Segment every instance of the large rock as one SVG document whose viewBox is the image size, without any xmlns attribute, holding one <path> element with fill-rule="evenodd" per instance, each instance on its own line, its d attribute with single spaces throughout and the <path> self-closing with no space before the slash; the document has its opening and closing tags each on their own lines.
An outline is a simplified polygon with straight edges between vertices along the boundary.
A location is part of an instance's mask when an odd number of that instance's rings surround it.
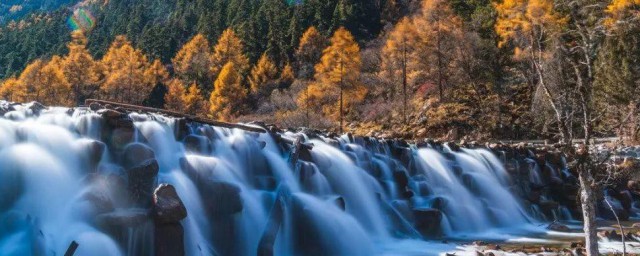
<svg viewBox="0 0 640 256">
<path fill-rule="evenodd" d="M 214 181 L 208 180 L 201 189 L 202 196 L 205 202 L 205 206 L 210 215 L 226 215 L 238 213 L 243 210 L 243 202 L 240 194 L 241 190 L 238 186 L 227 182 L 219 181 Z"/>
<path fill-rule="evenodd" d="M 554 223 L 550 223 L 547 227 L 548 230 L 560 232 L 570 232 L 570 228 L 565 225 L 561 224 L 557 222 L 552 222 Z"/>
<path fill-rule="evenodd" d="M 154 238 L 155 252 L 155 256 L 178 256 L 185 255 L 184 240 L 184 230 L 181 224 L 177 223 L 163 224 L 157 223 L 155 226 Z"/>
<path fill-rule="evenodd" d="M 155 158 L 155 152 L 148 146 L 144 144 L 140 143 L 131 143 L 124 148 L 122 159 L 122 164 L 124 168 L 128 169 L 139 165 L 148 160 Z"/>
<path fill-rule="evenodd" d="M 210 139 L 204 136 L 189 134 L 191 135 L 187 135 L 184 139 L 184 145 L 187 152 L 188 152 L 207 155 L 208 154 L 212 151 L 212 144 Z"/>
<path fill-rule="evenodd" d="M 83 153 L 89 167 L 91 171 L 95 171 L 97 166 L 101 160 L 106 148 L 105 144 L 99 141 L 91 140 L 86 140 L 79 143 L 79 147 L 83 150 L 80 151 Z"/>
<path fill-rule="evenodd" d="M 110 147 L 110 149 L 118 151 L 125 147 L 129 143 L 133 140 L 135 132 L 133 121 L 127 114 L 111 109 L 102 109 L 98 111 L 103 120 L 102 141 L 106 142 Z"/>
<path fill-rule="evenodd" d="M 172 185 L 166 184 L 161 184 L 155 189 L 154 194 L 153 200 L 154 206 L 154 217 L 157 222 L 166 223 L 171 223 L 178 222 L 183 219 L 187 216 L 187 212 L 185 207 L 182 201 L 178 195 L 175 189 Z"/>
<path fill-rule="evenodd" d="M 427 208 L 415 208 L 412 210 L 415 221 L 415 227 L 423 236 L 430 237 L 438 236 L 441 233 L 440 226 L 442 219 L 442 214 L 439 209 Z"/>
<path fill-rule="evenodd" d="M 145 206 L 150 205 L 153 189 L 159 169 L 158 162 L 154 159 L 150 159 L 134 167 L 127 170 L 128 176 L 128 185 L 132 200 L 138 205 Z"/>
</svg>

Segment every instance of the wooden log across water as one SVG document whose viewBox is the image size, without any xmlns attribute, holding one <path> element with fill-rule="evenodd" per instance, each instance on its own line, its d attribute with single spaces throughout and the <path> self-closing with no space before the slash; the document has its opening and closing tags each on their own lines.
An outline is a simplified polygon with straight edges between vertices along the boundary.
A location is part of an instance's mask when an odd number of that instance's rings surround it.
<svg viewBox="0 0 640 256">
<path fill-rule="evenodd" d="M 104 105 L 110 105 L 131 111 L 149 112 L 154 113 L 159 113 L 175 117 L 184 118 L 190 121 L 206 124 L 212 125 L 212 126 L 228 128 L 232 129 L 234 128 L 252 132 L 263 133 L 267 132 L 264 128 L 253 126 L 241 124 L 229 123 L 200 117 L 186 114 L 175 111 L 142 106 L 135 105 L 116 102 L 103 100 L 91 99 L 85 100 L 85 105 L 88 106 L 93 103 Z"/>
<path fill-rule="evenodd" d="M 65 256 L 73 256 L 75 253 L 79 245 L 76 241 L 72 241 L 64 255 Z"/>
</svg>

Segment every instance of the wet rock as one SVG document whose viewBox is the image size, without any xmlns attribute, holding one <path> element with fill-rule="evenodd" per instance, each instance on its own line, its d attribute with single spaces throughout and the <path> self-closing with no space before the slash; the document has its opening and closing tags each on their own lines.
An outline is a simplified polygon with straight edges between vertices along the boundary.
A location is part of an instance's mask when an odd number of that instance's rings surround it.
<svg viewBox="0 0 640 256">
<path fill-rule="evenodd" d="M 547 227 L 547 230 L 549 230 L 561 232 L 568 232 L 571 230 L 565 225 L 561 224 L 557 222 L 552 222 L 554 223 L 550 223 Z"/>
<path fill-rule="evenodd" d="M 179 141 L 183 140 L 189 133 L 189 128 L 187 122 L 187 120 L 183 118 L 180 118 L 175 120 L 174 129 L 174 135 L 176 140 Z"/>
<path fill-rule="evenodd" d="M 137 208 L 129 208 L 131 209 L 118 210 L 111 212 L 98 215 L 96 219 L 97 224 L 106 227 L 133 227 L 142 225 L 145 221 L 149 220 L 149 211 L 145 209 Z"/>
<path fill-rule="evenodd" d="M 547 216 L 553 216 L 553 211 L 557 209 L 558 209 L 559 205 L 557 202 L 551 201 L 545 200 L 547 201 L 543 201 L 539 202 L 540 209 L 541 209 L 543 213 Z"/>
<path fill-rule="evenodd" d="M 436 236 L 440 234 L 440 225 L 442 218 L 442 214 L 439 209 L 427 208 L 415 208 L 412 210 L 415 220 L 415 227 L 423 236 L 430 237 Z"/>
<path fill-rule="evenodd" d="M 133 140 L 135 132 L 133 121 L 127 114 L 111 109 L 102 109 L 98 111 L 103 120 L 102 141 L 106 142 L 110 147 L 112 149 L 117 151 L 120 150 Z"/>
<path fill-rule="evenodd" d="M 344 198 L 340 196 L 333 200 L 335 205 L 339 208 L 344 211 L 346 211 L 346 202 Z"/>
<path fill-rule="evenodd" d="M 184 140 L 185 149 L 189 152 L 199 154 L 205 154 L 203 155 L 209 154 L 212 150 L 212 144 L 209 138 L 203 136 L 190 134 L 185 137 Z"/>
<path fill-rule="evenodd" d="M 461 151 L 461 147 L 454 142 L 445 142 L 444 145 L 446 146 L 454 152 L 458 152 Z"/>
<path fill-rule="evenodd" d="M 40 103 L 41 102 L 34 101 L 29 104 L 28 109 L 32 111 L 33 114 L 38 115 L 42 112 L 41 111 L 46 109 L 47 107 Z"/>
<path fill-rule="evenodd" d="M 97 111 L 104 108 L 103 107 L 101 104 L 94 102 L 93 102 L 87 107 L 93 111 Z"/>
<path fill-rule="evenodd" d="M 169 224 L 156 224 L 155 227 L 154 237 L 155 253 L 156 256 L 178 256 L 185 255 L 184 240 L 184 229 L 180 223 L 171 223 Z"/>
<path fill-rule="evenodd" d="M 123 167 L 127 169 L 137 166 L 151 159 L 155 158 L 155 152 L 148 146 L 144 144 L 140 143 L 133 143 L 126 146 L 124 150 L 122 162 Z"/>
<path fill-rule="evenodd" d="M 172 185 L 166 184 L 160 184 L 154 192 L 153 202 L 154 208 L 154 217 L 157 222 L 167 223 L 178 222 L 183 219 L 187 216 L 187 212 L 185 207 L 182 201 L 178 195 L 175 189 Z"/>
<path fill-rule="evenodd" d="M 95 171 L 106 149 L 106 145 L 100 141 L 90 140 L 85 141 L 81 142 L 81 152 L 83 153 L 91 171 Z"/>
<path fill-rule="evenodd" d="M 152 193 L 155 182 L 159 169 L 158 162 L 154 159 L 150 159 L 132 168 L 128 169 L 128 185 L 131 197 L 138 205 L 145 206 L 149 205 L 151 203 Z"/>
<path fill-rule="evenodd" d="M 399 191 L 399 193 L 402 193 L 407 190 L 406 189 L 408 185 L 409 178 L 406 172 L 398 170 L 393 172 L 393 177 Z"/>
<path fill-rule="evenodd" d="M 241 190 L 239 187 L 231 183 L 219 181 L 207 181 L 201 189 L 201 191 L 207 211 L 213 215 L 226 215 L 238 213 L 243 210 L 243 202 L 240 194 Z"/>
</svg>

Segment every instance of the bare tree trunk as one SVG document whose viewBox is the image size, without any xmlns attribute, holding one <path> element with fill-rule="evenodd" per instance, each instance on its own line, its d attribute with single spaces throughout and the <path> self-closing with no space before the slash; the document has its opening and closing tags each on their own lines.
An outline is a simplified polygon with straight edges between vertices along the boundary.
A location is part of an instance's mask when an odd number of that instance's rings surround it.
<svg viewBox="0 0 640 256">
<path fill-rule="evenodd" d="M 585 238 L 585 246 L 587 251 L 587 255 L 592 256 L 598 255 L 597 228 L 596 222 L 595 203 L 595 195 L 593 187 L 593 179 L 589 170 L 582 169 L 579 174 L 579 179 L 581 187 L 581 205 L 583 214 Z"/>
</svg>

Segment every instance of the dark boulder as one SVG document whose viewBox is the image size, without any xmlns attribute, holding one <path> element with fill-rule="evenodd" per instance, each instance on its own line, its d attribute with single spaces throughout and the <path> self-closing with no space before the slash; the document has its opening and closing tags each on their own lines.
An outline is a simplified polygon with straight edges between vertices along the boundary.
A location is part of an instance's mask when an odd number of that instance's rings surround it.
<svg viewBox="0 0 640 256">
<path fill-rule="evenodd" d="M 189 134 L 191 135 L 187 135 L 184 139 L 184 145 L 187 152 L 189 152 L 199 154 L 205 154 L 203 155 L 209 154 L 212 150 L 212 144 L 209 138 L 208 138 L 204 136 Z"/>
<path fill-rule="evenodd" d="M 570 228 L 565 225 L 561 224 L 557 222 L 552 222 L 554 223 L 550 223 L 547 227 L 547 231 L 548 230 L 560 232 L 570 232 Z"/>
<path fill-rule="evenodd" d="M 165 223 L 169 223 L 178 222 L 183 219 L 187 217 L 187 212 L 185 207 L 177 192 L 173 186 L 168 184 L 160 184 L 155 190 L 153 200 L 154 217 L 157 222 Z"/>
<path fill-rule="evenodd" d="M 442 219 L 442 214 L 439 209 L 427 208 L 415 208 L 412 210 L 414 217 L 415 227 L 423 236 L 430 237 L 438 236 L 441 233 L 440 226 Z"/>
<path fill-rule="evenodd" d="M 155 152 L 148 146 L 144 144 L 140 143 L 131 143 L 124 148 L 122 159 L 122 164 L 124 168 L 128 169 L 139 165 L 151 159 L 155 159 Z"/>
<path fill-rule="evenodd" d="M 106 142 L 111 147 L 109 148 L 117 151 L 120 150 L 133 140 L 135 132 L 133 121 L 127 114 L 111 109 L 102 109 L 98 111 L 103 120 L 102 141 Z"/>
<path fill-rule="evenodd" d="M 176 140 L 179 141 L 186 137 L 190 132 L 189 131 L 188 121 L 183 118 L 179 118 L 175 120 L 174 127 L 174 135 Z"/>
<path fill-rule="evenodd" d="M 173 223 L 167 224 L 165 223 L 161 224 L 156 222 L 154 235 L 155 255 L 158 256 L 178 256 L 185 255 L 184 240 L 184 229 L 180 223 Z"/>
<path fill-rule="evenodd" d="M 134 202 L 135 202 L 139 205 L 146 206 L 150 204 L 152 196 L 153 189 L 159 169 L 158 162 L 154 159 L 150 159 L 134 167 L 127 170 L 128 178 L 128 183 L 129 191 Z"/>
<path fill-rule="evenodd" d="M 219 215 L 226 215 L 238 213 L 243 210 L 243 202 L 240 194 L 241 190 L 239 187 L 231 183 L 220 181 L 216 181 L 208 180 L 201 189 L 201 193 L 203 196 L 205 206 L 209 214 L 216 216 Z"/>
<path fill-rule="evenodd" d="M 346 203 L 345 199 L 341 196 L 339 196 L 333 200 L 334 204 L 343 211 L 346 211 Z"/>
</svg>

